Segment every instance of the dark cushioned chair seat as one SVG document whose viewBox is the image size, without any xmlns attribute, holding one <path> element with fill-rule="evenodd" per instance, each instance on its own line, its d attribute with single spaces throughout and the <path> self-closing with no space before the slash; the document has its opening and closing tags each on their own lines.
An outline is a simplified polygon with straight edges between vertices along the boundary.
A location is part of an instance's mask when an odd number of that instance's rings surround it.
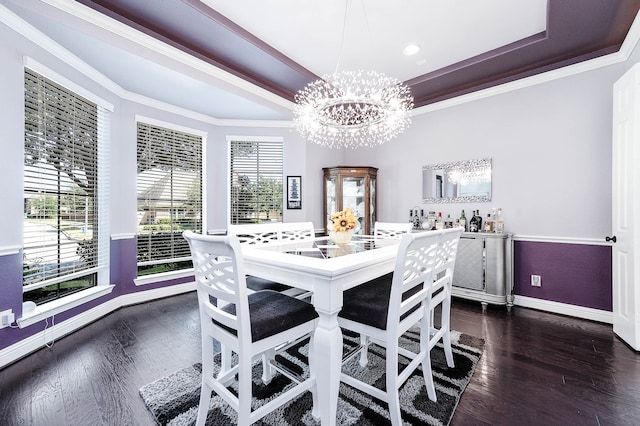
<svg viewBox="0 0 640 426">
<path fill-rule="evenodd" d="M 319 316 L 311 304 L 277 292 L 269 290 L 264 290 L 248 295 L 252 338 L 252 342 L 258 341 L 302 324 Z M 222 308 L 222 309 L 227 312 L 235 315 L 236 308 L 232 303 Z M 235 330 L 222 326 L 230 332 L 237 335 Z"/>
<path fill-rule="evenodd" d="M 348 290 L 344 292 L 342 309 L 339 314 L 340 317 L 377 328 L 382 330 L 386 330 L 390 294 L 393 276 L 393 272 L 385 275 Z M 422 286 L 417 286 L 403 294 L 403 300 L 421 290 Z M 417 307 L 402 316 L 402 319 L 415 310 Z"/>
<path fill-rule="evenodd" d="M 292 288 L 284 284 L 279 283 L 269 280 L 249 275 L 246 275 L 246 284 L 248 288 L 254 291 L 270 290 L 281 292 Z"/>
</svg>

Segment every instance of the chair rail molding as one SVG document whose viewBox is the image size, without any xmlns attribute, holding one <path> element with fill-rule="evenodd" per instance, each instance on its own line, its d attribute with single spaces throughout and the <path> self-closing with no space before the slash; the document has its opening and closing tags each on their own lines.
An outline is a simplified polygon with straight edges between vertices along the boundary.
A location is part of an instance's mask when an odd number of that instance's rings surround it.
<svg viewBox="0 0 640 426">
<path fill-rule="evenodd" d="M 605 237 L 603 235 L 602 239 L 590 238 L 561 237 L 551 236 L 537 236 L 517 235 L 517 234 L 513 236 L 513 240 L 516 241 L 542 242 L 551 243 L 577 244 L 590 245 L 594 245 L 611 246 L 611 242 L 605 241 Z"/>
<path fill-rule="evenodd" d="M 19 254 L 22 247 L 20 246 L 7 246 L 3 247 L 0 247 L 0 257 Z"/>
</svg>

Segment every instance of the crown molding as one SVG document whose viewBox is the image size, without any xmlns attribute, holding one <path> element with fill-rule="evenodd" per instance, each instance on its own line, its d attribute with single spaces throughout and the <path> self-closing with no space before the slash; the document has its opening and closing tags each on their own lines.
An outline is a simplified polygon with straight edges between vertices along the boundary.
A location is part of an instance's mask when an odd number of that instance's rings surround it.
<svg viewBox="0 0 640 426">
<path fill-rule="evenodd" d="M 270 120 L 245 120 L 221 119 L 175 106 L 143 95 L 128 91 L 88 64 L 5 7 L 0 4 L 0 21 L 10 28 L 53 55 L 57 58 L 121 99 L 137 103 L 187 118 L 218 126 L 257 127 L 265 127 L 288 128 L 293 126 L 292 121 Z M 74 1 L 58 0 L 44 0 L 44 2 L 76 17 L 147 48 L 168 58 L 179 61 L 188 66 L 226 82 L 292 111 L 293 103 L 230 74 L 175 48 L 165 44 L 121 23 L 104 16 L 89 8 Z"/>
<path fill-rule="evenodd" d="M 41 32 L 8 9 L 4 6 L 0 4 L 0 21 L 15 31 L 45 50 L 51 53 L 57 58 L 88 77 L 111 92 L 118 95 L 124 92 L 122 88 L 85 62 L 73 54 L 61 45 L 45 35 Z"/>
<path fill-rule="evenodd" d="M 121 98 L 216 126 L 241 127 L 292 128 L 294 123 L 288 120 L 252 120 L 220 119 L 178 107 L 141 95 L 126 90 L 23 20 L 5 7 L 0 4 L 0 20 L 14 30 L 53 54 L 58 58 Z M 289 110 L 293 110 L 294 103 L 257 86 L 167 44 L 72 0 L 41 0 L 49 5 L 117 36 L 125 38 L 133 43 L 207 74 L 224 82 Z M 627 60 L 640 40 L 640 12 L 636 17 L 621 47 L 618 52 L 525 78 L 413 109 L 411 115 L 416 116 L 452 107 L 590 71 L 622 62 Z"/>
<path fill-rule="evenodd" d="M 594 70 L 626 61 L 629 57 L 640 39 L 640 13 L 638 13 L 621 47 L 617 52 L 607 55 L 560 68 L 500 85 L 463 95 L 453 98 L 420 107 L 413 110 L 412 116 L 416 116 L 452 107 L 479 100 L 544 83 Z"/>
<path fill-rule="evenodd" d="M 73 0 L 41 0 L 45 3 L 75 17 L 100 28 L 114 35 L 127 40 L 149 50 L 159 54 L 166 58 L 179 62 L 201 72 L 214 77 L 219 80 L 249 93 L 254 94 L 275 104 L 289 108 L 291 102 L 230 73 L 197 58 L 190 54 L 141 32 L 82 4 Z"/>
</svg>

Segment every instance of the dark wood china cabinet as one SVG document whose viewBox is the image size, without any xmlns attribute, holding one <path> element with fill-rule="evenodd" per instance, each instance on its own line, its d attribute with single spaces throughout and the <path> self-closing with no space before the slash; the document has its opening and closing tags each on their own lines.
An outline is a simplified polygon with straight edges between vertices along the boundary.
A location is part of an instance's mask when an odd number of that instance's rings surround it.
<svg viewBox="0 0 640 426">
<path fill-rule="evenodd" d="M 349 208 L 358 216 L 360 225 L 356 233 L 368 235 L 372 234 L 376 216 L 376 193 L 377 167 L 361 167 L 337 166 L 335 167 L 323 168 L 324 176 L 324 229 L 327 230 L 327 225 L 330 215 L 334 212 Z"/>
</svg>

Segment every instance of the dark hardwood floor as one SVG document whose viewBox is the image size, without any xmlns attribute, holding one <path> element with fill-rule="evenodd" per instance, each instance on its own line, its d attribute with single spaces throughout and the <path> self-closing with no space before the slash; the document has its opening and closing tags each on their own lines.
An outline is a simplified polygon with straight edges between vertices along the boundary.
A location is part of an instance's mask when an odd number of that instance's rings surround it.
<svg viewBox="0 0 640 426">
<path fill-rule="evenodd" d="M 485 351 L 455 413 L 451 425 L 640 425 L 640 356 L 615 337 L 610 326 L 517 307 L 509 314 L 504 307 L 491 307 L 483 314 L 479 304 L 455 299 L 451 328 L 486 339 Z M 121 309 L 21 360 L 0 370 L 0 425 L 154 425 L 138 393 L 139 388 L 143 385 L 200 360 L 199 319 L 195 292 Z"/>
</svg>

